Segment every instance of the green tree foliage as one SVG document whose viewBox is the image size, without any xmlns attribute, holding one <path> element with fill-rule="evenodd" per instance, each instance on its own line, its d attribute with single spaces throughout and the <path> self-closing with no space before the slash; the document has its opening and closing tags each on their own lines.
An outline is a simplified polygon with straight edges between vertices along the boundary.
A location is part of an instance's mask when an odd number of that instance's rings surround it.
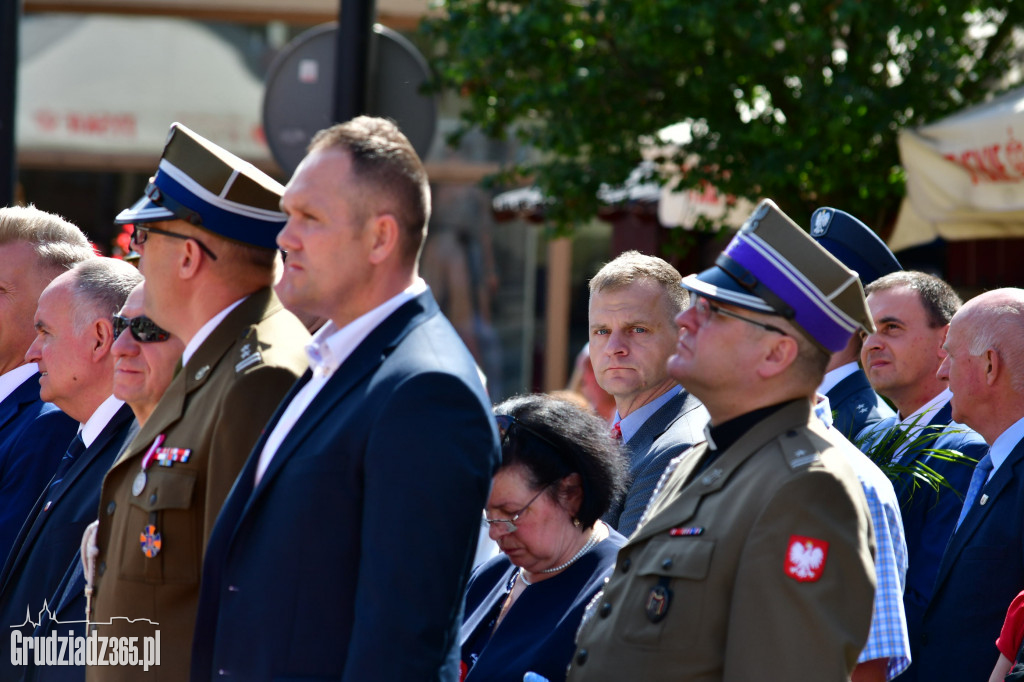
<svg viewBox="0 0 1024 682">
<path fill-rule="evenodd" d="M 665 161 L 696 154 L 701 161 L 687 173 L 687 187 L 709 180 L 730 195 L 771 198 L 799 222 L 806 223 L 813 209 L 826 204 L 846 209 L 879 229 L 894 220 L 904 187 L 896 143 L 898 130 L 933 121 L 981 100 L 1000 87 L 1020 53 L 1014 45 L 1013 31 L 1024 24 L 1024 1 L 1003 0 L 981 3 L 964 0 L 811 0 L 799 2 L 759 0 L 445 0 L 439 13 L 422 24 L 423 37 L 438 48 L 432 59 L 439 87 L 456 89 L 466 100 L 462 133 L 475 126 L 495 139 L 511 134 L 537 153 L 510 165 L 499 179 L 508 183 L 529 179 L 555 201 L 547 207 L 549 220 L 565 230 L 597 214 L 599 185 L 624 181 L 661 128 L 683 121 L 692 122 L 692 141 Z"/>
</svg>

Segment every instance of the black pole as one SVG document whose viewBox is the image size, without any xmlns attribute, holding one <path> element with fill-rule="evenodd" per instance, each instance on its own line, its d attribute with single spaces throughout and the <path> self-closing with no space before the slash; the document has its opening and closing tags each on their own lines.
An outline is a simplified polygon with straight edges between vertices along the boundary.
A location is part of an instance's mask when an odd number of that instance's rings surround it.
<svg viewBox="0 0 1024 682">
<path fill-rule="evenodd" d="M 334 119 L 341 123 L 366 112 L 366 103 L 368 75 L 368 61 L 369 49 L 375 12 L 375 0 L 340 0 L 339 13 L 339 29 L 337 35 L 334 93 Z"/>
<path fill-rule="evenodd" d="M 0 206 L 8 206 L 14 203 L 16 178 L 15 119 L 18 54 L 18 28 L 20 16 L 21 0 L 0 0 L 2 7 L 0 18 Z"/>
</svg>

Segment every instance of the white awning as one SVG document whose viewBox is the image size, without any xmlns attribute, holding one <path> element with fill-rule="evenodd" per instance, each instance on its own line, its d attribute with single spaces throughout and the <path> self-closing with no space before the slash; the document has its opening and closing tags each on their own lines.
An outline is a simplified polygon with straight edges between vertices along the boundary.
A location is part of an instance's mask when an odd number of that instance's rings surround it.
<svg viewBox="0 0 1024 682">
<path fill-rule="evenodd" d="M 940 121 L 915 130 L 901 131 L 898 142 L 901 158 L 907 174 L 907 196 L 904 200 L 889 245 L 894 251 L 930 242 L 939 237 L 949 240 L 1019 237 L 1024 236 L 1024 87 L 1010 92 L 992 101 L 963 111 Z"/>
</svg>

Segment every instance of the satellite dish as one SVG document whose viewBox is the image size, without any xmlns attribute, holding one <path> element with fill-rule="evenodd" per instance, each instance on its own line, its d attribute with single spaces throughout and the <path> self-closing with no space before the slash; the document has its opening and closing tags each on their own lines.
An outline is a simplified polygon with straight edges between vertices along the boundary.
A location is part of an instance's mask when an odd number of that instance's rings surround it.
<svg viewBox="0 0 1024 682">
<path fill-rule="evenodd" d="M 263 104 L 263 123 L 269 149 L 285 173 L 290 176 L 305 155 L 307 145 L 316 132 L 333 124 L 335 69 L 335 55 L 338 27 L 336 22 L 313 28 L 299 35 L 286 46 L 271 65 L 268 73 Z M 376 23 L 370 41 L 370 54 L 368 74 L 367 114 L 394 119 L 421 158 L 426 158 L 434 139 L 437 123 L 437 98 L 420 92 L 430 76 L 427 62 L 412 43 L 398 33 Z"/>
</svg>

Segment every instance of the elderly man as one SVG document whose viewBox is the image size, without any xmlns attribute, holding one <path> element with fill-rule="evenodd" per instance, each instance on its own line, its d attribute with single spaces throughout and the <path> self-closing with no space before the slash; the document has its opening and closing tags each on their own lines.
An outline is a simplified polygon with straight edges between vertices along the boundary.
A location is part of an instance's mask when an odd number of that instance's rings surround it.
<svg viewBox="0 0 1024 682">
<path fill-rule="evenodd" d="M 317 133 L 281 200 L 289 219 L 277 242 L 288 253 L 278 290 L 287 307 L 330 318 L 310 345 L 311 369 L 267 427 L 223 509 L 207 551 L 194 647 L 193 681 L 229 675 L 246 680 L 301 677 L 341 680 L 457 680 L 461 603 L 476 544 L 480 520 L 499 455 L 495 423 L 473 360 L 416 270 L 429 216 L 430 200 L 426 171 L 406 137 L 388 120 L 362 116 Z"/>
<path fill-rule="evenodd" d="M 130 407 L 135 417 L 135 423 L 125 443 L 137 434 L 155 408 L 174 375 L 175 366 L 182 353 L 183 345 L 181 341 L 156 325 L 143 314 L 143 283 L 139 283 L 127 298 L 120 312 L 113 317 L 114 342 L 111 349 L 114 360 L 113 394 Z M 80 622 L 87 609 L 86 586 L 82 562 L 77 553 L 49 602 L 52 619 L 41 623 L 32 634 L 38 637 L 45 637 L 54 631 L 63 637 L 71 627 L 76 635 L 85 635 L 84 623 Z M 31 667 L 26 679 L 34 681 L 84 679 L 84 668 L 73 671 L 67 668 Z M 95 482 L 94 507 L 98 504 L 99 487 L 104 472 Z"/>
<path fill-rule="evenodd" d="M 0 310 L 0 501 L 0 562 L 5 560 L 34 503 L 50 479 L 75 432 L 78 424 L 55 406 L 40 400 L 37 366 L 24 359 L 34 337 L 33 318 L 40 293 L 54 278 L 79 262 L 95 256 L 80 228 L 57 216 L 31 207 L 0 207 Z"/>
<path fill-rule="evenodd" d="M 913 663 L 901 680 L 985 680 L 999 654 L 995 645 L 1007 606 L 1024 585 L 1024 380 L 1024 289 L 1001 289 L 984 293 L 969 301 L 953 316 L 943 348 L 947 354 L 938 371 L 938 376 L 949 383 L 953 419 L 970 426 L 982 435 L 991 448 L 976 467 L 954 533 L 943 553 L 932 597 L 917 628 L 912 629 Z"/>
<path fill-rule="evenodd" d="M 908 566 L 904 602 L 911 638 L 932 593 L 939 563 L 962 506 L 962 496 L 967 490 L 972 468 L 969 464 L 947 461 L 927 451 L 932 449 L 955 450 L 978 461 L 988 450 L 983 438 L 966 426 L 953 421 L 948 382 L 935 374 L 946 354 L 942 347 L 951 318 L 962 303 L 947 282 L 922 272 L 895 272 L 877 279 L 866 288 L 868 302 L 877 331 L 864 337 L 861 360 L 872 387 L 894 403 L 899 413 L 868 428 L 860 436 L 862 449 L 883 448 L 881 456 L 893 456 L 896 463 L 908 468 L 894 483 L 900 503 L 908 550 Z M 908 469 L 925 465 L 944 477 L 951 487 L 934 490 L 919 483 Z M 896 446 L 894 433 L 906 432 L 906 441 Z"/>
<path fill-rule="evenodd" d="M 708 419 L 707 412 L 697 399 L 681 388 L 668 373 L 666 362 L 674 349 L 676 337 L 675 317 L 688 304 L 688 295 L 680 285 L 682 277 L 674 267 L 662 259 L 630 251 L 605 264 L 590 281 L 589 329 L 591 359 L 598 385 L 614 397 L 616 406 L 612 434 L 622 439 L 630 461 L 630 481 L 625 500 L 606 515 L 605 520 L 627 538 L 635 530 L 662 473 L 670 460 L 704 439 L 703 429 Z"/>
<path fill-rule="evenodd" d="M 680 330 L 675 354 L 668 360 L 669 373 L 702 401 L 710 414 L 707 442 L 672 462 L 639 527 L 619 553 L 612 577 L 581 628 L 568 680 L 697 680 L 847 680 L 868 635 L 874 587 L 870 517 L 861 488 L 842 451 L 852 447 L 836 430 L 827 428 L 812 411 L 812 400 L 831 353 L 843 348 L 858 327 L 871 325 L 859 281 L 768 200 L 761 203 L 711 269 L 682 281 L 694 296 L 691 307 L 677 317 Z"/>
<path fill-rule="evenodd" d="M 147 637 L 159 626 L 161 637 L 161 662 L 152 672 L 157 680 L 181 680 L 187 677 L 203 553 L 217 514 L 254 442 L 282 397 L 307 365 L 302 349 L 310 336 L 296 317 L 284 309 L 271 289 L 279 259 L 274 240 L 286 217 L 277 210 L 282 187 L 260 171 L 179 124 L 173 125 L 156 174 L 141 200 L 118 216 L 116 223 L 135 223 L 134 241 L 145 278 L 144 315 L 185 343 L 180 369 L 140 432 L 104 478 L 96 537 L 95 592 L 91 615 L 100 635 Z M 137 671 L 130 667 L 89 667 L 88 679 L 136 680 Z M 129 621 L 146 619 L 160 626 Z"/>
<path fill-rule="evenodd" d="M 112 394 L 114 369 L 112 317 L 141 278 L 136 269 L 125 262 L 108 258 L 93 258 L 54 279 L 41 294 L 35 316 L 36 338 L 26 354 L 28 361 L 39 363 L 41 398 L 53 403 L 82 425 L 49 484 L 31 512 L 0 575 L 0 621 L 6 629 L 18 625 L 24 634 L 31 634 L 32 626 L 26 622 L 26 613 L 35 621 L 45 602 L 51 600 L 69 565 L 77 557 L 82 533 L 95 514 L 103 476 L 128 439 L 133 419 L 132 411 Z M 22 670 L 11 667 L 11 658 L 4 657 L 2 678 L 19 679 Z M 82 621 L 82 611 L 75 618 Z"/>
</svg>

